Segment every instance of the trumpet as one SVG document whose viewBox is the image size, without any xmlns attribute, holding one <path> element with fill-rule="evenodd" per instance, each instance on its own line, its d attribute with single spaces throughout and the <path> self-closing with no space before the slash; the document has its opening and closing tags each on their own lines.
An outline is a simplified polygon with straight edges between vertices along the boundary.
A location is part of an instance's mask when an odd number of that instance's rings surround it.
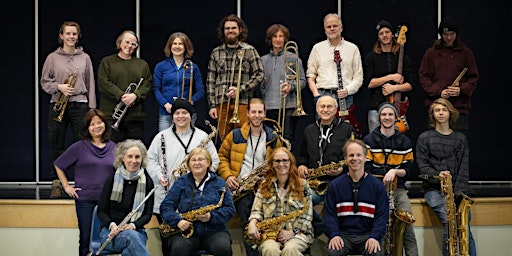
<svg viewBox="0 0 512 256">
<path fill-rule="evenodd" d="M 58 99 L 53 107 L 53 109 L 56 113 L 60 111 L 59 115 L 53 119 L 58 122 L 62 122 L 64 113 L 67 107 L 67 105 L 69 101 L 69 96 L 64 95 L 66 94 L 61 93 Z M 65 79 L 64 84 L 69 84 L 73 89 L 77 81 L 78 65 L 73 73 L 72 73 Z"/>
<path fill-rule="evenodd" d="M 239 59 L 238 79 L 237 84 L 237 90 L 235 100 L 235 104 L 232 117 L 228 122 L 236 124 L 240 123 L 239 114 L 239 100 L 241 84 L 242 65 L 242 61 L 244 56 L 244 52 L 242 50 L 238 50 L 236 54 Z M 229 109 L 229 105 L 228 103 L 228 107 Z"/>
<path fill-rule="evenodd" d="M 122 119 L 125 115 L 127 111 L 130 106 L 125 105 L 121 100 L 116 106 L 114 109 L 114 113 L 112 114 L 112 118 L 117 121 L 111 126 L 111 127 L 117 130 Z M 140 80 L 138 84 L 132 83 L 130 83 L 124 93 L 126 94 L 135 92 L 140 86 L 144 78 L 140 78 Z M 135 87 L 132 92 L 132 86 L 136 86 Z"/>
<path fill-rule="evenodd" d="M 295 78 L 296 96 L 296 107 L 292 115 L 293 116 L 302 116 L 307 115 L 302 105 L 300 77 L 299 52 L 297 43 L 293 41 L 289 41 L 284 45 L 285 63 L 285 76 L 288 76 L 289 73 L 289 77 L 284 77 L 291 80 Z M 293 54 L 288 54 L 287 52 L 291 52 Z"/>
<path fill-rule="evenodd" d="M 188 69 L 190 69 L 190 74 L 189 93 L 188 100 L 191 104 L 193 103 L 192 99 L 193 85 L 193 63 L 192 61 L 187 59 L 184 63 L 183 66 L 182 85 L 182 87 L 181 98 L 184 99 L 185 78 L 187 68 Z"/>
</svg>

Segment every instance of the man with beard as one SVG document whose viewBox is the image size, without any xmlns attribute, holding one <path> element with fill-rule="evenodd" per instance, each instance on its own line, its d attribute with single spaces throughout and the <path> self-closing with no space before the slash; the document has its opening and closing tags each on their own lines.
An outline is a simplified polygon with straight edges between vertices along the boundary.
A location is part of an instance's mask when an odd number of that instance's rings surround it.
<svg viewBox="0 0 512 256">
<path fill-rule="evenodd" d="M 208 89 L 208 103 L 210 108 L 209 113 L 211 118 L 217 120 L 217 128 L 221 141 L 225 138 L 228 133 L 235 128 L 240 128 L 243 124 L 247 122 L 247 118 L 243 116 L 238 116 L 238 113 L 245 113 L 247 110 L 247 105 L 254 92 L 256 97 L 261 98 L 260 94 L 259 85 L 264 77 L 263 66 L 259 55 L 256 49 L 249 44 L 244 42 L 248 34 L 248 30 L 245 22 L 235 15 L 231 14 L 223 18 L 217 29 L 219 39 L 222 41 L 222 45 L 215 48 L 211 53 L 208 67 L 206 84 Z M 235 103 L 239 103 L 237 107 Z"/>
<path fill-rule="evenodd" d="M 242 233 L 248 222 L 257 187 L 245 188 L 250 191 L 238 191 L 245 177 L 252 177 L 253 171 L 258 171 L 261 166 L 267 166 L 267 161 L 275 148 L 281 146 L 281 142 L 275 132 L 270 128 L 263 124 L 265 117 L 265 104 L 260 98 L 252 98 L 246 112 L 249 120 L 243 124 L 241 128 L 237 128 L 231 131 L 223 141 L 218 152 L 220 160 L 218 171 L 218 175 L 225 179 L 230 189 L 236 193 L 240 193 L 240 198 L 234 197 L 235 204 L 241 223 Z M 244 241 L 247 256 L 258 255 L 258 250 L 252 249 L 250 244 Z M 249 192 L 243 196 L 243 192 Z M 264 170 L 260 170 L 262 175 Z"/>
</svg>

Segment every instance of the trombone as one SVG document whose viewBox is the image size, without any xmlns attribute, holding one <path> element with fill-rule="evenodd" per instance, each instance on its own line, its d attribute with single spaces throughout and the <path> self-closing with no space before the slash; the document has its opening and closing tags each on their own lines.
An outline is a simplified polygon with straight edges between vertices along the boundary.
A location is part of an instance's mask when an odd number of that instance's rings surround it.
<svg viewBox="0 0 512 256">
<path fill-rule="evenodd" d="M 296 102 L 296 106 L 292 116 L 302 116 L 307 115 L 304 110 L 302 104 L 301 92 L 300 75 L 300 70 L 299 57 L 298 46 L 295 41 L 289 41 L 284 45 L 285 71 L 285 77 L 286 81 L 293 81 L 295 78 Z M 283 123 L 282 127 L 284 128 L 284 110 L 285 106 L 283 106 Z"/>
<path fill-rule="evenodd" d="M 193 63 L 192 61 L 187 59 L 184 63 L 183 66 L 182 85 L 181 98 L 184 99 L 184 93 L 185 83 L 186 73 L 187 69 L 190 69 L 190 74 L 189 93 L 188 100 L 191 104 L 193 103 L 192 99 L 193 85 Z"/>
<path fill-rule="evenodd" d="M 237 50 L 236 54 L 239 59 L 238 79 L 237 84 L 237 90 L 235 100 L 235 104 L 232 117 L 229 121 L 229 123 L 236 124 L 240 123 L 239 114 L 239 107 L 241 82 L 242 66 L 242 61 L 244 56 L 244 52 L 241 50 Z M 229 103 L 228 105 L 228 110 L 229 108 Z M 227 114 L 226 117 L 227 119 Z"/>
</svg>

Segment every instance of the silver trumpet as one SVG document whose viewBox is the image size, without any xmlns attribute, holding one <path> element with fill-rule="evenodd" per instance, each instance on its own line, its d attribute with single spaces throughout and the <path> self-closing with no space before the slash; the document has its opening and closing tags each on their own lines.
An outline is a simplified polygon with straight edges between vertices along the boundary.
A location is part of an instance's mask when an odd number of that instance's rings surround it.
<svg viewBox="0 0 512 256">
<path fill-rule="evenodd" d="M 120 123 L 122 119 L 125 115 L 130 106 L 128 106 L 121 101 L 116 105 L 114 109 L 114 113 L 112 114 L 112 118 L 117 121 L 111 126 L 114 129 L 118 129 Z M 144 78 L 140 78 L 140 80 L 138 84 L 132 83 L 131 82 L 125 91 L 125 94 L 132 93 L 136 91 L 140 86 Z M 133 90 L 132 92 L 132 86 L 134 86 Z"/>
</svg>

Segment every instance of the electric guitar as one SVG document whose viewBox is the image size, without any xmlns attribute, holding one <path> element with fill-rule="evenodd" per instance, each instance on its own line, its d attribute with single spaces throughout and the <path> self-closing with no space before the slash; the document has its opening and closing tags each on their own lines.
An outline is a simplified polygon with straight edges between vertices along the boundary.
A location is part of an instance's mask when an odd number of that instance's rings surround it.
<svg viewBox="0 0 512 256">
<path fill-rule="evenodd" d="M 409 129 L 409 125 L 406 118 L 406 112 L 409 106 L 409 101 L 407 97 L 402 102 L 400 91 L 396 91 L 391 95 L 389 97 L 389 102 L 394 105 L 398 112 L 398 118 L 395 124 L 399 131 L 403 133 L 407 132 Z M 407 27 L 403 24 L 400 28 L 399 34 L 397 38 L 397 43 L 400 45 L 397 73 L 402 74 L 403 72 L 404 45 L 406 41 L 405 32 L 407 31 Z"/>
<path fill-rule="evenodd" d="M 352 124 L 355 129 L 357 138 L 362 138 L 362 130 L 360 125 L 354 115 L 355 105 L 356 104 L 352 104 L 348 109 L 346 106 L 346 102 L 345 98 L 341 99 L 338 96 L 338 109 L 336 113 L 336 116 Z M 334 50 L 334 61 L 337 66 L 338 82 L 338 89 L 343 89 L 342 73 L 341 68 L 341 62 L 342 60 L 340 55 L 339 50 Z"/>
</svg>

